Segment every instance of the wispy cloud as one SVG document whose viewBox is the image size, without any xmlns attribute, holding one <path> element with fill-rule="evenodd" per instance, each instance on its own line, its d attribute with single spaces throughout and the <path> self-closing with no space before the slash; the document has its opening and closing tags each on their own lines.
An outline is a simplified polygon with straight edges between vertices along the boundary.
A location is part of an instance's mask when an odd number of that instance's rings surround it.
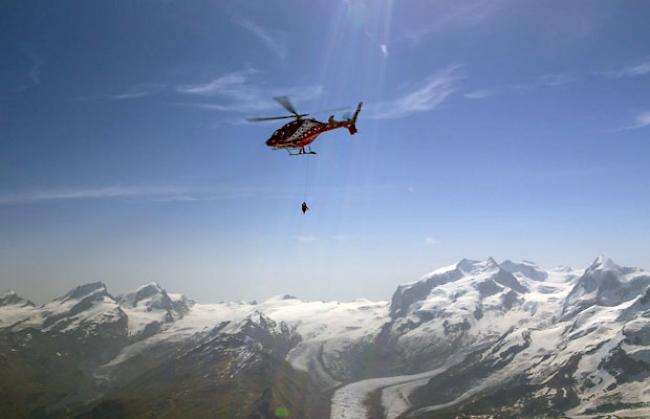
<svg viewBox="0 0 650 419">
<path fill-rule="evenodd" d="M 424 26 L 411 28 L 405 31 L 399 38 L 407 40 L 415 44 L 419 43 L 422 39 L 432 34 L 444 31 L 456 27 L 460 28 L 478 24 L 493 16 L 495 11 L 500 7 L 502 1 L 496 0 L 468 0 L 460 2 L 455 1 L 451 2 L 438 2 L 429 5 L 430 15 L 428 24 Z"/>
<path fill-rule="evenodd" d="M 281 109 L 272 98 L 276 96 L 289 95 L 295 103 L 307 102 L 321 97 L 324 93 L 324 89 L 320 84 L 301 85 L 283 88 L 271 88 L 258 83 L 254 78 L 260 71 L 250 68 L 225 74 L 203 83 L 176 86 L 176 92 L 186 96 L 203 97 L 201 102 L 182 103 L 182 105 L 196 107 L 201 109 L 217 111 L 244 113 L 260 112 L 273 110 L 282 113 Z"/>
<path fill-rule="evenodd" d="M 578 81 L 577 77 L 569 73 L 551 73 L 538 76 L 530 80 L 519 83 L 513 83 L 487 88 L 479 89 L 468 92 L 463 95 L 466 99 L 483 99 L 497 95 L 512 92 L 517 92 L 522 93 L 532 91 L 536 89 L 557 87 L 566 85 Z"/>
<path fill-rule="evenodd" d="M 44 64 L 44 62 L 40 56 L 33 52 L 29 54 L 32 61 L 32 64 L 29 71 L 28 76 L 31 81 L 34 85 L 38 85 L 41 81 L 40 76 L 40 72 L 41 68 Z"/>
<path fill-rule="evenodd" d="M 431 237 L 426 237 L 425 240 L 425 244 L 429 246 L 430 246 L 434 245 L 438 243 L 438 240 L 435 239 Z"/>
<path fill-rule="evenodd" d="M 626 129 L 630 130 L 631 129 L 636 129 L 645 128 L 650 126 L 650 112 L 644 112 L 638 115 L 637 116 L 633 124 L 625 128 Z"/>
<path fill-rule="evenodd" d="M 577 78 L 571 74 L 565 73 L 557 73 L 553 74 L 545 74 L 538 77 L 536 81 L 536 85 L 550 87 L 560 86 L 575 82 Z"/>
<path fill-rule="evenodd" d="M 287 37 L 285 33 L 274 31 L 269 31 L 258 24 L 252 21 L 242 18 L 235 18 L 234 22 L 254 35 L 272 52 L 277 56 L 282 59 L 286 58 L 287 54 Z"/>
<path fill-rule="evenodd" d="M 52 201 L 77 200 L 125 199 L 140 200 L 151 202 L 177 202 L 214 201 L 248 199 L 256 199 L 267 196 L 276 196 L 296 197 L 302 193 L 295 189 L 288 188 L 280 189 L 273 187 L 249 187 L 226 184 L 205 186 L 151 185 L 122 185 L 102 186 L 45 188 L 21 191 L 0 191 L 0 205 L 8 205 L 29 204 Z"/>
<path fill-rule="evenodd" d="M 386 44 L 381 44 L 380 47 L 382 53 L 384 57 L 388 57 L 388 48 Z"/>
<path fill-rule="evenodd" d="M 18 87 L 15 91 L 23 91 L 36 86 L 41 83 L 41 69 L 45 63 L 43 59 L 40 54 L 39 54 L 30 47 L 24 44 L 22 49 L 24 54 L 30 61 L 30 66 L 28 71 L 26 75 L 28 80 L 25 84 Z"/>
<path fill-rule="evenodd" d="M 110 187 L 70 189 L 58 189 L 11 193 L 0 193 L 0 205 L 36 203 L 46 201 L 69 200 L 94 199 L 125 198 L 151 198 L 159 200 L 181 200 L 188 197 L 188 190 L 176 187 L 144 186 L 108 186 Z"/>
<path fill-rule="evenodd" d="M 387 119 L 404 117 L 415 113 L 431 111 L 435 109 L 457 90 L 457 83 L 461 78 L 458 74 L 459 66 L 453 66 L 446 69 L 436 72 L 425 81 L 420 87 L 393 100 L 381 102 L 374 106 L 371 110 L 369 117 L 376 119 Z"/>
<path fill-rule="evenodd" d="M 143 83 L 131 87 L 125 91 L 118 94 L 110 95 L 109 98 L 117 100 L 121 100 L 141 98 L 147 96 L 157 93 L 161 92 L 166 86 L 164 84 L 156 83 Z"/>
<path fill-rule="evenodd" d="M 566 85 L 577 81 L 577 79 L 574 75 L 567 73 L 553 73 L 551 74 L 545 74 L 538 76 L 532 80 L 520 83 L 516 83 L 505 86 L 504 87 L 508 89 L 512 89 L 522 91 L 526 91 L 546 87 L 556 87 Z"/>
<path fill-rule="evenodd" d="M 644 76 L 650 74 L 650 57 L 643 58 L 643 60 L 631 65 L 626 66 L 615 70 L 602 72 L 598 73 L 607 77 L 614 78 L 624 78 Z"/>
<path fill-rule="evenodd" d="M 464 94 L 463 97 L 467 98 L 468 99 L 482 99 L 490 97 L 495 95 L 496 91 L 492 89 L 478 89 L 480 90 L 475 90 Z"/>
<path fill-rule="evenodd" d="M 252 74 L 258 73 L 258 70 L 250 68 L 226 74 L 204 83 L 177 86 L 176 90 L 180 93 L 207 96 L 221 95 L 241 98 L 246 95 L 242 92 L 243 88 Z"/>
</svg>

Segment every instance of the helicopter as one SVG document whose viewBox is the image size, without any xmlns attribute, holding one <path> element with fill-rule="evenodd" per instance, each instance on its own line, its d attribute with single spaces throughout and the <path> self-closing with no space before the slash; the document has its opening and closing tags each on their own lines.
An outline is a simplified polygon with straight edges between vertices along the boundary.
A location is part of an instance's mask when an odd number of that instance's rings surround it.
<svg viewBox="0 0 650 419">
<path fill-rule="evenodd" d="M 363 102 L 359 103 L 353 115 L 347 115 L 340 121 L 335 120 L 333 114 L 325 123 L 312 118 L 304 118 L 311 114 L 299 114 L 287 96 L 281 96 L 273 98 L 292 115 L 272 117 L 247 118 L 251 122 L 255 122 L 288 119 L 294 119 L 275 131 L 270 138 L 266 141 L 266 145 L 274 149 L 286 149 L 290 155 L 299 155 L 316 154 L 309 146 L 321 134 L 327 131 L 340 128 L 347 128 L 350 134 L 353 135 L 357 132 L 356 121 L 361 109 Z M 292 150 L 297 151 L 292 153 Z"/>
</svg>

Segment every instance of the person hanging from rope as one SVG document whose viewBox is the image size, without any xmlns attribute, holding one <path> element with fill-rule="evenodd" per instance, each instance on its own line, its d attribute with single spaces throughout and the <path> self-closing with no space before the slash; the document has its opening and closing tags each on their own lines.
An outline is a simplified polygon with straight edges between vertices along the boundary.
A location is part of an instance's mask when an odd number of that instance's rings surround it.
<svg viewBox="0 0 650 419">
<path fill-rule="evenodd" d="M 306 203 L 307 202 L 303 202 L 301 208 L 302 206 L 302 211 L 304 215 L 308 209 L 309 211 L 309 208 Z"/>
</svg>

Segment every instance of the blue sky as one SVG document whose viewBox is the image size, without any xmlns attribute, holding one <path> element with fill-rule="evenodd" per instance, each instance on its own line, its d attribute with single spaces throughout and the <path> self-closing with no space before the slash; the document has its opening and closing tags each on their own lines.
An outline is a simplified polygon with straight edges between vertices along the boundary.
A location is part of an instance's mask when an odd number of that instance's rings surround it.
<svg viewBox="0 0 650 419">
<path fill-rule="evenodd" d="M 287 292 L 309 299 L 388 298 L 397 284 L 414 280 L 431 269 L 464 258 L 531 259 L 543 265 L 586 265 L 602 252 L 620 263 L 650 268 L 650 24 L 650 4 L 644 1 L 613 2 L 348 0 L 278 1 L 148 1 L 144 2 L 38 1 L 3 2 L 0 6 L 0 248 L 0 288 L 11 288 L 38 300 L 50 298 L 79 283 L 101 280 L 116 294 L 153 280 L 200 301 L 264 298 Z M 358 120 L 359 133 L 351 138 L 344 129 L 323 135 L 314 145 L 319 155 L 295 159 L 263 145 L 278 123 L 246 124 L 245 117 L 284 114 L 271 97 L 289 94 L 301 112 L 367 103 Z M 304 199 L 313 210 L 303 217 L 298 208 Z"/>
</svg>

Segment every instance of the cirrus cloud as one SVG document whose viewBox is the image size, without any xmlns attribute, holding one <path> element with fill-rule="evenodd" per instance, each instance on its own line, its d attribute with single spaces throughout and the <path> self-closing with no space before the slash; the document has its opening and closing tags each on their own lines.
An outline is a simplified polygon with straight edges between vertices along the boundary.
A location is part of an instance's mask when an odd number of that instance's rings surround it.
<svg viewBox="0 0 650 419">
<path fill-rule="evenodd" d="M 282 59 L 286 58 L 287 52 L 287 36 L 284 32 L 271 31 L 250 20 L 242 18 L 235 18 L 234 22 L 251 33 L 256 37 L 272 52 L 277 56 Z"/>
<path fill-rule="evenodd" d="M 261 72 L 253 68 L 247 68 L 242 70 L 221 75 L 204 83 L 188 84 L 177 86 L 175 90 L 179 94 L 187 97 L 200 98 L 200 101 L 183 103 L 181 105 L 190 106 L 202 109 L 226 112 L 246 113 L 259 112 L 273 110 L 281 111 L 277 103 L 272 98 L 278 96 L 289 96 L 295 104 L 317 99 L 326 92 L 321 84 L 307 84 L 281 88 L 265 86 L 257 81 L 255 76 Z"/>
<path fill-rule="evenodd" d="M 637 115 L 633 124 L 627 127 L 625 128 L 629 130 L 632 129 L 636 129 L 645 128 L 650 126 L 650 112 L 643 112 L 638 115 Z"/>
<path fill-rule="evenodd" d="M 457 90 L 457 83 L 462 78 L 458 73 L 460 66 L 452 66 L 434 73 L 429 77 L 417 88 L 394 99 L 381 102 L 373 106 L 370 111 L 369 117 L 375 119 L 391 119 L 405 117 L 415 113 L 426 112 L 434 110 L 438 107 L 451 95 Z"/>
<path fill-rule="evenodd" d="M 644 76 L 650 74 L 650 56 L 636 63 L 619 68 L 611 71 L 607 71 L 598 73 L 607 77 L 614 78 L 624 78 L 637 77 Z"/>
</svg>

